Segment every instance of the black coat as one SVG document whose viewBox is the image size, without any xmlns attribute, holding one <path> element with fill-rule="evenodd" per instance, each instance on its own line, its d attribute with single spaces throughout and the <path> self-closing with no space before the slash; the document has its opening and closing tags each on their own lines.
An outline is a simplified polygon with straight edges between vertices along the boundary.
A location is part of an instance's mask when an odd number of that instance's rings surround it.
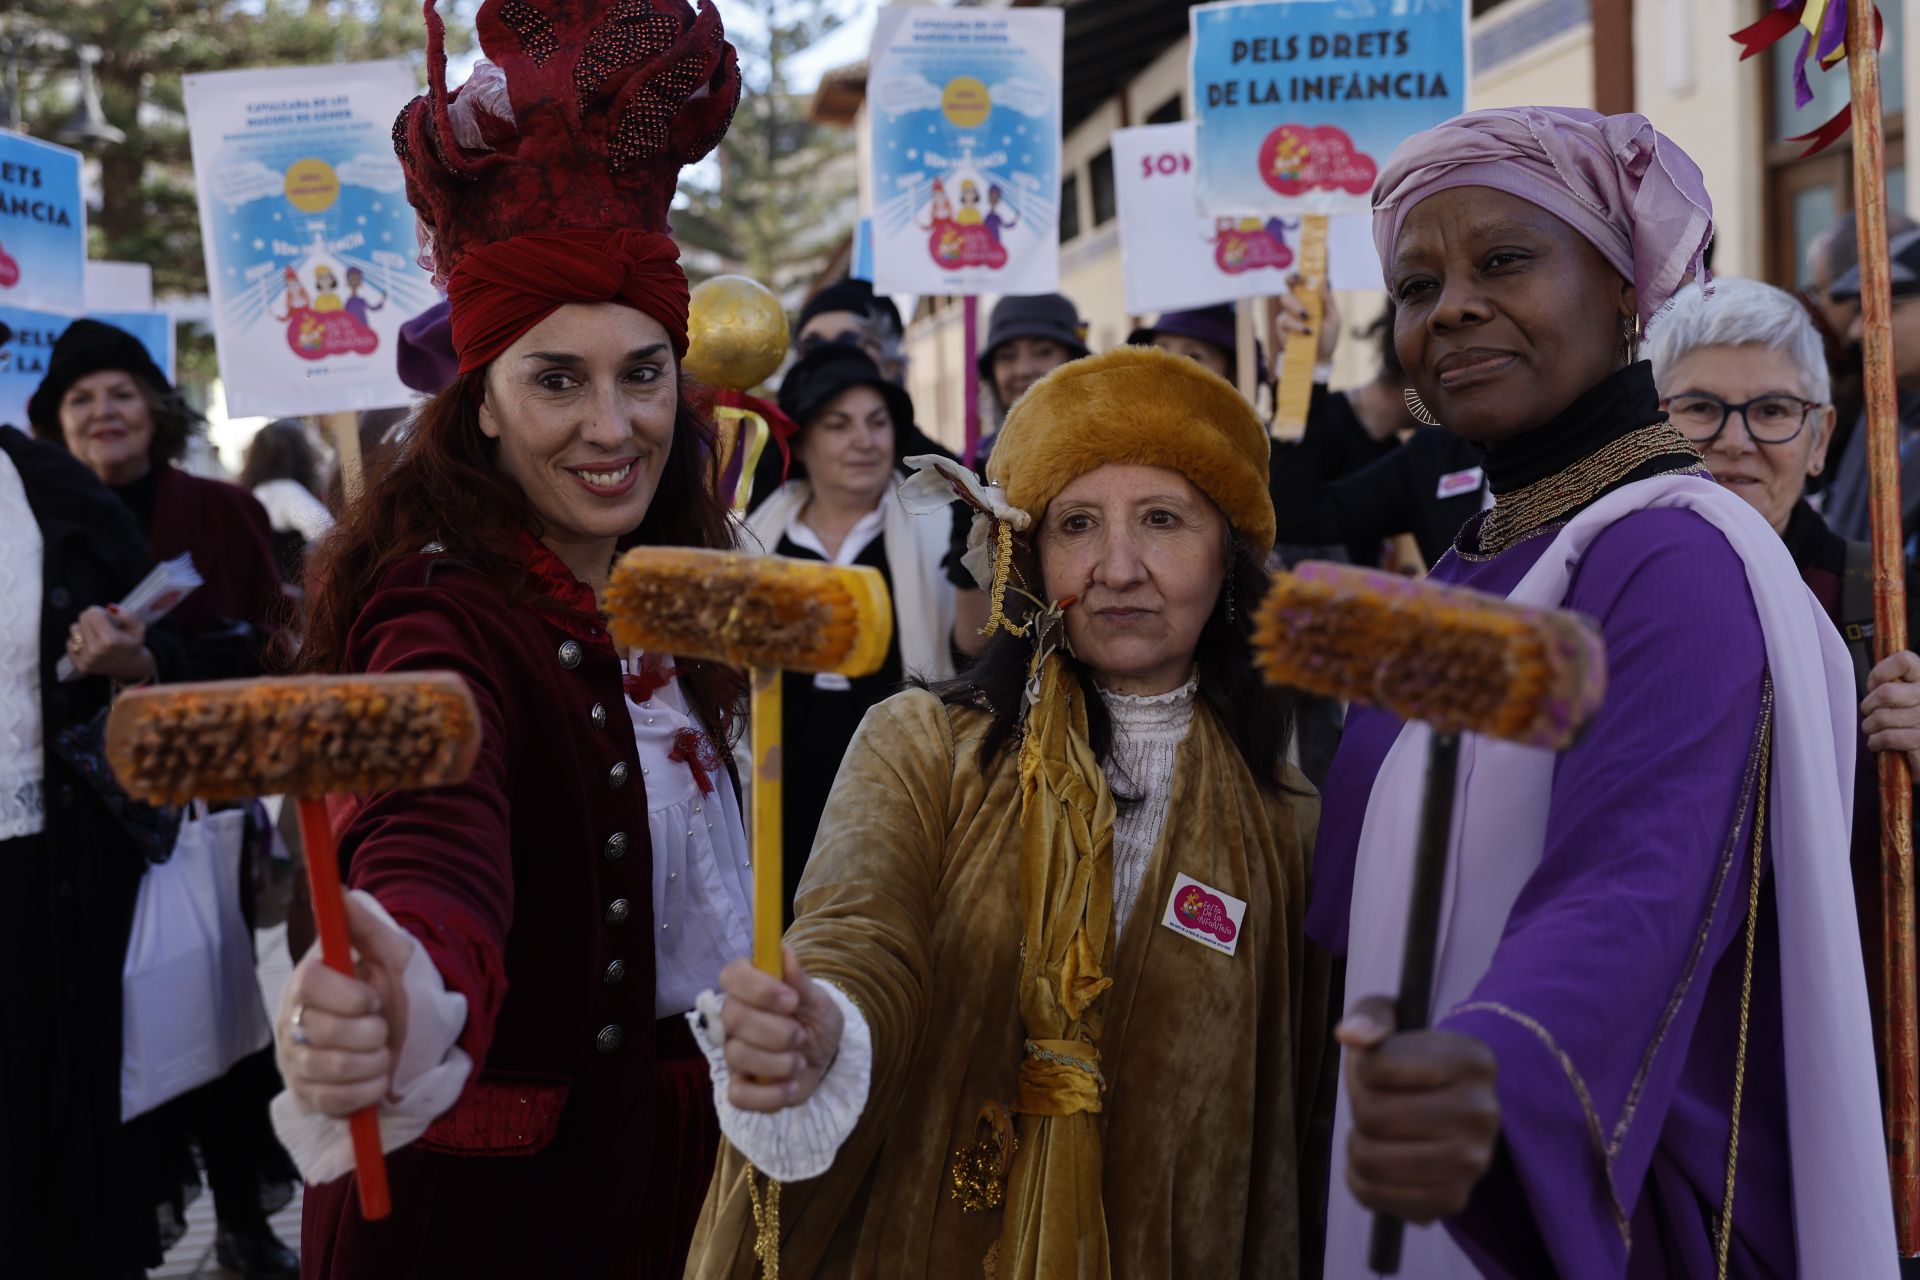
<svg viewBox="0 0 1920 1280">
<path fill-rule="evenodd" d="M 121 980 L 135 900 L 147 863 L 122 828 L 52 745 L 62 730 L 88 722 L 110 699 L 109 681 L 94 677 L 61 685 L 54 674 L 71 626 L 85 608 L 121 599 L 150 568 L 148 549 L 129 512 L 87 468 L 63 450 L 0 426 L 0 446 L 17 470 L 43 540 L 40 700 L 45 743 L 45 829 L 41 835 L 0 843 L 0 1005 L 8 1017 L 8 1034 L 0 1042 L 0 1092 L 10 1116 L 0 1152 L 0 1266 L 9 1275 L 122 1276 L 133 1266 L 159 1264 L 154 1206 L 165 1198 L 163 1143 L 149 1126 L 120 1124 Z M 157 628 L 149 643 L 166 674 L 185 666 L 182 649 Z"/>
<path fill-rule="evenodd" d="M 1279 542 L 1289 544 L 1341 543 L 1376 548 L 1382 540 L 1411 533 L 1430 568 L 1449 548 L 1462 525 L 1483 507 L 1485 488 L 1479 447 L 1440 427 L 1419 429 L 1400 445 L 1370 441 L 1344 403 L 1345 397 L 1316 386 L 1305 435 L 1298 442 L 1276 442 L 1270 454 L 1270 491 L 1275 507 Z M 1355 556 L 1356 562 L 1373 563 L 1376 556 Z"/>
</svg>

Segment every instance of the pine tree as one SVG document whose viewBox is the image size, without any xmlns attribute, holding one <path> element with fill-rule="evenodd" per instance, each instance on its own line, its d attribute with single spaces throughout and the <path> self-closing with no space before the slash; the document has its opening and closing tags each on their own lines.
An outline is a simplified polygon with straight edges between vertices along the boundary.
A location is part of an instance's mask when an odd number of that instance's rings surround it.
<svg viewBox="0 0 1920 1280">
<path fill-rule="evenodd" d="M 99 163 L 101 205 L 89 215 L 90 256 L 152 264 L 157 294 L 202 294 L 206 288 L 181 84 L 183 74 L 259 66 L 324 64 L 423 54 L 425 39 L 419 0 L 9 0 L 0 31 L 23 50 L 20 68 L 22 111 L 27 132 L 53 140 L 72 113 L 77 47 L 92 46 L 101 51 L 95 74 L 105 118 L 125 134 L 125 142 L 89 148 Z M 449 14 L 449 50 L 467 48 L 468 31 Z"/>
<path fill-rule="evenodd" d="M 793 59 L 844 23 L 840 5 L 831 0 L 760 0 L 728 6 L 728 35 L 740 53 L 744 90 L 741 105 L 713 164 L 688 172 L 680 190 L 684 201 L 672 214 L 676 236 L 689 248 L 717 254 L 739 270 L 784 295 L 797 291 L 848 230 L 855 187 L 851 138 L 842 131 L 814 124 L 807 116 L 810 95 L 793 87 Z"/>
</svg>

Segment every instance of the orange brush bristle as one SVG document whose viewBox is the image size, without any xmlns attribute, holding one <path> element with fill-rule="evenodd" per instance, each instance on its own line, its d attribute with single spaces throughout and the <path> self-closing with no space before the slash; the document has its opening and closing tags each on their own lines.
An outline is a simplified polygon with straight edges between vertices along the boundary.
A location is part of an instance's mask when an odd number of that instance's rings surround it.
<svg viewBox="0 0 1920 1280">
<path fill-rule="evenodd" d="M 873 673 L 884 661 L 892 635 L 892 611 L 883 576 L 871 568 L 833 566 L 821 562 L 702 549 L 644 547 L 628 551 L 617 564 L 603 600 L 614 635 L 621 643 L 646 650 L 743 666 L 856 676 Z"/>
<path fill-rule="evenodd" d="M 1255 621 L 1256 660 L 1269 682 L 1377 707 L 1430 724 L 1438 734 L 1470 732 L 1558 750 L 1570 745 L 1599 706 L 1607 685 L 1604 647 L 1591 625 L 1571 612 L 1523 607 L 1477 591 L 1412 580 L 1396 575 L 1325 563 L 1307 563 L 1276 577 Z"/>
<path fill-rule="evenodd" d="M 463 781 L 478 750 L 479 720 L 466 682 L 450 672 L 227 681 L 145 688 L 127 693 L 114 705 L 107 731 L 107 753 L 121 784 L 133 795 L 154 804 L 179 805 L 195 798 L 215 803 L 269 794 L 305 796 L 442 786 Z"/>
</svg>

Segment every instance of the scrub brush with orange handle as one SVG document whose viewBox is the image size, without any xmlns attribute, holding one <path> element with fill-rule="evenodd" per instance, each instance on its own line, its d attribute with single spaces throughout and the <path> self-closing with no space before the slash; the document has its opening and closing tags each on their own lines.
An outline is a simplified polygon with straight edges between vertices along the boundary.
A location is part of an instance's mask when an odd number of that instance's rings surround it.
<svg viewBox="0 0 1920 1280">
<path fill-rule="evenodd" d="M 1455 796 L 1460 735 L 1468 732 L 1557 751 L 1571 746 L 1602 703 L 1607 685 L 1603 642 L 1590 623 L 1572 612 L 1521 606 L 1481 592 L 1340 565 L 1309 562 L 1277 577 L 1257 613 L 1253 641 L 1257 664 L 1270 682 L 1379 708 L 1432 727 L 1396 1016 L 1397 1031 L 1425 1028 L 1429 1020 L 1439 918 Z M 1386 1276 L 1398 1271 L 1405 1227 L 1399 1219 L 1376 1214 L 1369 1261 L 1372 1271 Z"/>
<path fill-rule="evenodd" d="M 343 974 L 354 973 L 338 860 L 324 799 L 327 795 L 456 785 L 467 777 L 478 753 L 481 723 L 465 680 L 450 672 L 222 681 L 146 688 L 123 694 L 109 716 L 106 751 L 119 782 L 131 795 L 154 804 L 181 805 L 195 799 L 215 803 L 283 792 L 297 798 L 315 918 L 325 964 Z M 392 1208 L 375 1110 L 366 1107 L 350 1121 L 362 1214 L 371 1221 L 385 1218 Z"/>
</svg>

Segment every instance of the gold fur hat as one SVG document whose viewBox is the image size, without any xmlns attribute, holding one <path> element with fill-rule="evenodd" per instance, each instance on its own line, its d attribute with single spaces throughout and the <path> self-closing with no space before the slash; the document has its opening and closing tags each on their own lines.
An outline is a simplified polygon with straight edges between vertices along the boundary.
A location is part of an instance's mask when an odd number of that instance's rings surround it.
<svg viewBox="0 0 1920 1280">
<path fill-rule="evenodd" d="M 1275 542 L 1275 516 L 1268 487 L 1269 438 L 1254 410 L 1230 383 L 1190 359 L 1151 348 L 1127 346 L 1064 364 L 1026 390 L 1004 422 L 988 464 L 989 480 L 1006 491 L 1006 502 L 1038 519 L 1055 496 L 1079 476 L 1104 464 L 1159 466 L 1182 474 L 1219 506 L 1235 532 L 1260 554 Z"/>
</svg>

